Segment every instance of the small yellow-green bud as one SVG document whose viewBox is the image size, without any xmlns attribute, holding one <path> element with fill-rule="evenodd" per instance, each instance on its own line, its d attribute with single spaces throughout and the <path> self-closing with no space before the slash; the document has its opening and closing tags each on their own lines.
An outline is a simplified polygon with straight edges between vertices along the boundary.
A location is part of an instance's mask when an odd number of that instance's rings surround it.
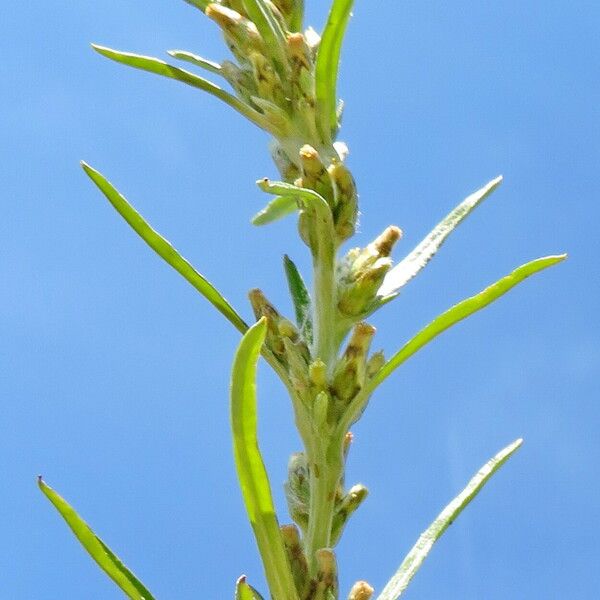
<svg viewBox="0 0 600 600">
<path fill-rule="evenodd" d="M 368 313 L 374 302 L 382 282 L 392 265 L 390 254 L 394 245 L 401 238 L 401 230 L 394 226 L 390 226 L 371 243 L 364 248 L 352 248 L 340 262 L 337 270 L 338 292 L 338 308 L 343 315 L 349 317 L 359 317 Z"/>
<path fill-rule="evenodd" d="M 309 369 L 309 373 L 310 379 L 317 389 L 324 389 L 327 384 L 327 368 L 325 363 L 322 360 L 318 359 L 310 364 Z"/>
<path fill-rule="evenodd" d="M 348 600 L 370 600 L 374 592 L 373 587 L 369 585 L 366 581 L 357 581 L 353 586 L 348 597 Z"/>
<path fill-rule="evenodd" d="M 256 52 L 252 52 L 249 56 L 250 62 L 253 68 L 254 77 L 259 97 L 272 102 L 282 109 L 286 104 L 286 100 L 281 81 L 274 69 L 271 63 L 262 53 Z"/>
<path fill-rule="evenodd" d="M 386 361 L 383 351 L 378 351 L 372 355 L 367 363 L 366 372 L 367 378 L 371 378 L 375 376 L 380 370 L 384 365 Z"/>
<path fill-rule="evenodd" d="M 358 217 L 358 196 L 355 182 L 348 168 L 340 161 L 335 161 L 328 169 L 335 188 L 335 200 L 334 221 L 336 233 L 339 241 L 342 242 L 350 237 L 354 234 L 356 228 Z"/>
<path fill-rule="evenodd" d="M 370 345 L 376 329 L 367 323 L 357 323 L 354 328 L 348 344 L 342 356 L 335 366 L 333 378 L 332 390 L 335 396 L 345 404 L 352 400 L 364 385 L 366 370 L 366 363 Z"/>
<path fill-rule="evenodd" d="M 341 536 L 344 528 L 350 517 L 358 508 L 368 495 L 368 489 L 362 484 L 355 485 L 344 495 L 336 506 L 336 511 L 333 518 L 332 525 L 331 539 L 333 544 L 337 543 Z"/>
<path fill-rule="evenodd" d="M 319 430 L 322 430 L 327 424 L 329 405 L 329 397 L 326 391 L 321 391 L 316 396 L 313 407 L 313 419 L 315 427 Z"/>
<path fill-rule="evenodd" d="M 311 189 L 320 194 L 327 202 L 332 209 L 335 201 L 333 187 L 331 179 L 317 151 L 311 145 L 304 145 L 300 150 L 300 160 L 302 167 L 302 179 L 303 187 Z"/>
<path fill-rule="evenodd" d="M 289 338 L 290 340 L 295 341 L 298 339 L 299 335 L 298 329 L 296 327 L 290 320 L 283 318 L 279 321 L 278 326 L 279 334 L 283 337 Z"/>
</svg>

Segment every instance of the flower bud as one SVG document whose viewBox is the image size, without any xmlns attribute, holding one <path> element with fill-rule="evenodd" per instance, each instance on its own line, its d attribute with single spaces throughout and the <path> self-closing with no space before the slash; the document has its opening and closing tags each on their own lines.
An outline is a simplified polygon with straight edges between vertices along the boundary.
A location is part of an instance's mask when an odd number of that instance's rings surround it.
<svg viewBox="0 0 600 600">
<path fill-rule="evenodd" d="M 344 528 L 349 518 L 359 507 L 368 495 L 368 490 L 363 484 L 357 484 L 350 489 L 342 498 L 336 507 L 336 511 L 333 517 L 331 537 L 332 541 L 332 545 L 335 545 L 340 538 Z"/>
<path fill-rule="evenodd" d="M 315 191 L 323 197 L 331 208 L 333 208 L 335 200 L 332 182 L 328 172 L 323 164 L 317 151 L 311 146 L 307 144 L 302 147 L 299 154 L 302 167 L 302 181 L 303 187 L 311 189 Z"/>
<path fill-rule="evenodd" d="M 305 591 L 309 583 L 308 566 L 305 554 L 302 545 L 298 529 L 295 525 L 282 525 L 280 529 L 286 553 L 294 581 L 296 589 L 303 599 L 305 596 Z"/>
<path fill-rule="evenodd" d="M 372 355 L 367 363 L 366 370 L 366 375 L 369 380 L 374 377 L 384 365 L 386 361 L 383 351 L 378 351 Z"/>
<path fill-rule="evenodd" d="M 246 18 L 236 11 L 216 3 L 211 3 L 206 8 L 205 13 L 210 19 L 217 23 L 222 30 L 228 46 L 240 64 L 248 63 L 248 58 L 251 53 L 256 52 L 264 55 L 264 43 L 254 23 Z"/>
<path fill-rule="evenodd" d="M 358 218 L 358 196 L 355 182 L 348 168 L 341 161 L 335 161 L 328 169 L 335 188 L 335 200 L 334 223 L 337 236 L 340 243 L 352 236 L 355 232 Z"/>
<path fill-rule="evenodd" d="M 257 320 L 264 316 L 267 320 L 267 327 L 266 344 L 269 349 L 277 355 L 281 357 L 285 351 L 285 346 L 279 331 L 279 325 L 282 320 L 282 317 L 272 304 L 267 299 L 260 289 L 254 289 L 249 292 L 249 297 L 255 316 Z"/>
<path fill-rule="evenodd" d="M 338 597 L 338 586 L 337 565 L 335 555 L 332 549 L 328 548 L 324 548 L 316 551 L 316 558 L 318 567 L 317 574 L 317 583 L 315 593 L 313 597 L 320 600 L 325 600 Z"/>
<path fill-rule="evenodd" d="M 350 340 L 344 353 L 335 366 L 332 387 L 332 391 L 336 398 L 340 400 L 344 406 L 353 399 L 363 386 L 365 381 L 367 358 L 371 342 L 376 330 L 372 325 L 360 322 L 354 328 Z"/>
<path fill-rule="evenodd" d="M 370 600 L 374 592 L 373 587 L 369 585 L 366 581 L 357 581 L 353 586 L 348 597 L 348 600 Z"/>
<path fill-rule="evenodd" d="M 360 317 L 368 314 L 377 296 L 377 292 L 385 276 L 392 266 L 392 261 L 389 256 L 394 245 L 401 236 L 401 230 L 394 226 L 390 226 L 370 244 L 365 249 L 355 248 L 349 251 L 339 264 L 337 272 L 338 288 L 338 309 L 345 317 Z"/>
<path fill-rule="evenodd" d="M 290 515 L 303 531 L 308 525 L 309 506 L 310 500 L 310 485 L 308 464 L 304 453 L 300 452 L 291 455 L 288 464 L 288 479 L 284 485 L 284 489 Z"/>
<path fill-rule="evenodd" d="M 285 107 L 287 103 L 281 80 L 275 71 L 271 62 L 261 53 L 257 52 L 253 52 L 248 56 L 253 69 L 255 83 L 260 98 L 270 101 L 281 109 Z"/>
<path fill-rule="evenodd" d="M 309 376 L 311 381 L 316 388 L 321 390 L 326 388 L 327 384 L 327 368 L 325 363 L 322 360 L 318 359 L 309 365 Z"/>
</svg>

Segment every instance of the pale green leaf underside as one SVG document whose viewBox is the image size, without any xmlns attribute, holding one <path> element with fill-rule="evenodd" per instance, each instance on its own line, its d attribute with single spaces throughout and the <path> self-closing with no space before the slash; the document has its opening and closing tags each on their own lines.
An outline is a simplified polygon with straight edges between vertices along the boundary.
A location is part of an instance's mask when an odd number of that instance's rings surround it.
<svg viewBox="0 0 600 600">
<path fill-rule="evenodd" d="M 103 175 L 85 163 L 82 164 L 83 169 L 116 210 L 140 237 L 164 260 L 179 273 L 198 291 L 242 333 L 248 329 L 247 325 L 239 315 L 217 289 L 198 272 L 169 242 L 153 229 L 144 219 Z"/>
<path fill-rule="evenodd" d="M 401 596 L 431 550 L 435 543 L 465 508 L 477 495 L 494 474 L 512 455 L 522 445 L 522 440 L 518 439 L 501 451 L 483 466 L 471 480 L 463 491 L 450 503 L 444 509 L 430 526 L 419 538 L 400 566 L 397 572 L 386 585 L 376 600 L 396 600 Z"/>
<path fill-rule="evenodd" d="M 320 129 L 325 141 L 330 140 L 331 136 L 337 125 L 337 83 L 342 43 L 353 5 L 353 0 L 334 0 L 328 18 L 319 46 L 315 68 L 315 90 L 317 103 L 319 110 Z"/>
<path fill-rule="evenodd" d="M 246 332 L 236 352 L 231 377 L 231 422 L 233 434 L 234 456 L 240 485 L 245 505 L 258 545 L 270 590 L 274 600 L 298 600 L 284 548 L 275 511 L 268 477 L 258 444 L 257 433 L 257 412 L 256 377 L 257 363 L 266 334 L 266 320 L 263 318 Z"/>
<path fill-rule="evenodd" d="M 93 559 L 100 567 L 131 600 L 153 600 L 153 596 L 145 587 L 123 564 L 119 559 L 90 528 L 64 499 L 43 481 L 40 476 L 38 483 L 41 490 L 61 515 L 84 548 Z"/>
<path fill-rule="evenodd" d="M 511 273 L 485 289 L 476 295 L 462 301 L 437 317 L 401 348 L 384 366 L 371 381 L 370 392 L 384 380 L 397 368 L 420 349 L 444 331 L 472 314 L 480 310 L 499 298 L 525 279 L 538 272 L 564 260 L 567 255 L 557 255 L 536 259 L 517 268 Z"/>
<path fill-rule="evenodd" d="M 259 226 L 271 223 L 281 219 L 290 214 L 298 210 L 298 204 L 294 197 L 287 195 L 289 196 L 278 196 L 271 201 L 260 211 L 253 217 L 251 221 L 253 225 Z"/>
<path fill-rule="evenodd" d="M 387 274 L 377 294 L 385 301 L 391 296 L 395 296 L 403 286 L 420 272 L 434 256 L 447 238 L 452 232 L 470 213 L 502 183 L 502 177 L 497 177 L 476 192 L 470 195 L 447 215 L 412 251 Z"/>
<path fill-rule="evenodd" d="M 171 50 L 167 53 L 174 58 L 194 65 L 204 69 L 214 74 L 220 75 L 222 71 L 222 68 L 220 64 L 202 57 L 191 52 L 182 50 Z"/>
<path fill-rule="evenodd" d="M 176 80 L 204 91 L 218 98 L 226 103 L 253 122 L 264 129 L 268 129 L 269 125 L 264 116 L 237 98 L 233 96 L 215 84 L 186 70 L 171 65 L 157 58 L 119 51 L 93 44 L 93 48 L 102 55 L 114 61 L 128 66 Z"/>
</svg>

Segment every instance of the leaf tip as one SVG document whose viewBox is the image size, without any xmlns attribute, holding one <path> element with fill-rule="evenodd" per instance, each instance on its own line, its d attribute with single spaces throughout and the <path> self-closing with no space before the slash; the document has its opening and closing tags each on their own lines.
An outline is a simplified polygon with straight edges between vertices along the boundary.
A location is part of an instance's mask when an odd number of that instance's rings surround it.
<svg viewBox="0 0 600 600">
<path fill-rule="evenodd" d="M 263 191 L 268 191 L 268 188 L 270 183 L 269 178 L 266 177 L 259 179 L 256 181 L 256 185 Z"/>
</svg>

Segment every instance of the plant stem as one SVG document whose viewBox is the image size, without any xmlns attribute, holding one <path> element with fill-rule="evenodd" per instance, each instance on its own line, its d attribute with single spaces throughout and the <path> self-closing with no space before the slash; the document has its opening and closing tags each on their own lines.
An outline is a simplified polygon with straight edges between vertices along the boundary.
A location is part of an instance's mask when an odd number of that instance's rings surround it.
<svg viewBox="0 0 600 600">
<path fill-rule="evenodd" d="M 335 260 L 335 253 L 332 245 L 329 241 L 318 239 L 319 248 L 313 260 L 314 272 L 314 292 L 315 296 L 314 309 L 314 341 L 315 345 L 314 354 L 315 358 L 319 358 L 327 365 L 328 373 L 333 368 L 336 351 L 335 328 L 336 313 L 335 308 L 336 300 L 334 276 Z"/>
<path fill-rule="evenodd" d="M 317 571 L 316 551 L 322 548 L 329 548 L 331 544 L 331 532 L 336 493 L 339 482 L 343 475 L 343 464 L 341 443 L 337 444 L 335 439 L 333 440 L 315 436 L 314 443 L 311 448 L 307 448 L 310 471 L 310 503 L 308 527 L 305 540 L 305 551 L 309 564 L 309 572 L 312 577 L 316 577 Z"/>
</svg>

